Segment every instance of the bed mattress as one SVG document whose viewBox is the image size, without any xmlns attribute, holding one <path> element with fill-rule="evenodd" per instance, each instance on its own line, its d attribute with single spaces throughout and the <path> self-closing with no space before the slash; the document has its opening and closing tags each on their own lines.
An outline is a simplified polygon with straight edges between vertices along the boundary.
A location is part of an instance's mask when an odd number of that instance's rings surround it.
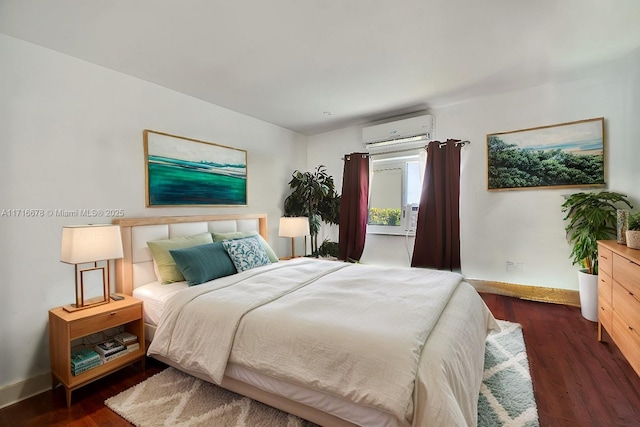
<svg viewBox="0 0 640 427">
<path fill-rule="evenodd" d="M 143 301 L 144 313 L 144 319 L 145 323 L 154 327 L 157 326 L 159 320 L 162 314 L 164 306 L 171 296 L 189 287 L 185 281 L 166 284 L 156 281 L 134 289 L 132 296 Z M 153 336 L 146 335 L 150 342 Z"/>
</svg>

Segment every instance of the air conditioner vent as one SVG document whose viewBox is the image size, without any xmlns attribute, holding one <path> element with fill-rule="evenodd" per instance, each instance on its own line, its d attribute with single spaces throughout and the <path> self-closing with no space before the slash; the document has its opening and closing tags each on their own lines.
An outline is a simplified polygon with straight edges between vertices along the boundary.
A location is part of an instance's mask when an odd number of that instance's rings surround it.
<svg viewBox="0 0 640 427">
<path fill-rule="evenodd" d="M 362 133 L 363 143 L 368 150 L 393 145 L 417 143 L 434 139 L 435 118 L 431 114 L 414 117 L 395 121 L 366 127 L 363 128 Z"/>
</svg>

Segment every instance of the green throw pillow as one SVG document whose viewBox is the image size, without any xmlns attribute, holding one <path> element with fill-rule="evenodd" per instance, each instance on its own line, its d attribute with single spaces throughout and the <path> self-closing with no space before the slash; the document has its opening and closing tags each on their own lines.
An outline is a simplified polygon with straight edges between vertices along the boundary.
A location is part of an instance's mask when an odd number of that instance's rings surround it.
<svg viewBox="0 0 640 427">
<path fill-rule="evenodd" d="M 169 250 L 182 274 L 185 278 L 189 286 L 193 286 L 222 277 L 228 276 L 237 273 L 236 269 L 232 261 L 223 246 L 221 242 L 216 242 L 182 249 Z"/>
<path fill-rule="evenodd" d="M 217 242 L 225 240 L 231 240 L 244 238 L 253 236 L 257 236 L 271 263 L 279 262 L 279 259 L 273 250 L 268 243 L 258 232 L 254 230 L 255 231 L 247 231 L 243 232 L 241 231 L 221 233 L 212 233 L 214 242 Z"/>
<path fill-rule="evenodd" d="M 210 233 L 202 233 L 194 235 L 146 242 L 150 249 L 158 267 L 161 281 L 164 284 L 185 280 L 169 250 L 186 248 L 214 242 Z"/>
</svg>

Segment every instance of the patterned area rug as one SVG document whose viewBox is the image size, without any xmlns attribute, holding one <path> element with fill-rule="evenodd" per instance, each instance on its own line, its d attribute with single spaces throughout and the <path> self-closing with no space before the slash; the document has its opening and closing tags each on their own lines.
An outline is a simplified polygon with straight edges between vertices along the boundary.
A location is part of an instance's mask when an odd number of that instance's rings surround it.
<svg viewBox="0 0 640 427">
<path fill-rule="evenodd" d="M 492 332 L 487 339 L 485 351 L 485 361 L 483 379 L 478 404 L 478 426 L 486 427 L 499 426 L 522 427 L 534 427 L 539 426 L 537 408 L 534 396 L 526 350 L 520 324 L 497 320 L 501 327 L 501 332 Z"/>
<path fill-rule="evenodd" d="M 168 368 L 137 385 L 105 401 L 108 407 L 137 427 L 180 426 L 187 427 L 224 426 L 228 427 L 255 426 L 313 427 L 312 423 L 192 377 L 172 368 Z M 503 330 L 499 333 L 492 333 L 487 340 L 484 377 L 478 404 L 479 418 L 478 426 L 483 427 L 503 426 L 524 427 L 538 426 L 538 418 L 520 324 L 499 321 Z"/>
</svg>

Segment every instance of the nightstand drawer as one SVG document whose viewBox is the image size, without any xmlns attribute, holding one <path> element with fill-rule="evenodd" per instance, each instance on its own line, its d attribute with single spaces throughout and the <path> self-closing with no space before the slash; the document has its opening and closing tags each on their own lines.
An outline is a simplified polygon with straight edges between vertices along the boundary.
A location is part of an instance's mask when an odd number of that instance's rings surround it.
<svg viewBox="0 0 640 427">
<path fill-rule="evenodd" d="M 69 332 L 71 340 L 78 338 L 100 331 L 121 325 L 142 318 L 142 304 L 132 306 L 108 311 L 71 322 L 69 326 L 70 330 Z"/>
</svg>

